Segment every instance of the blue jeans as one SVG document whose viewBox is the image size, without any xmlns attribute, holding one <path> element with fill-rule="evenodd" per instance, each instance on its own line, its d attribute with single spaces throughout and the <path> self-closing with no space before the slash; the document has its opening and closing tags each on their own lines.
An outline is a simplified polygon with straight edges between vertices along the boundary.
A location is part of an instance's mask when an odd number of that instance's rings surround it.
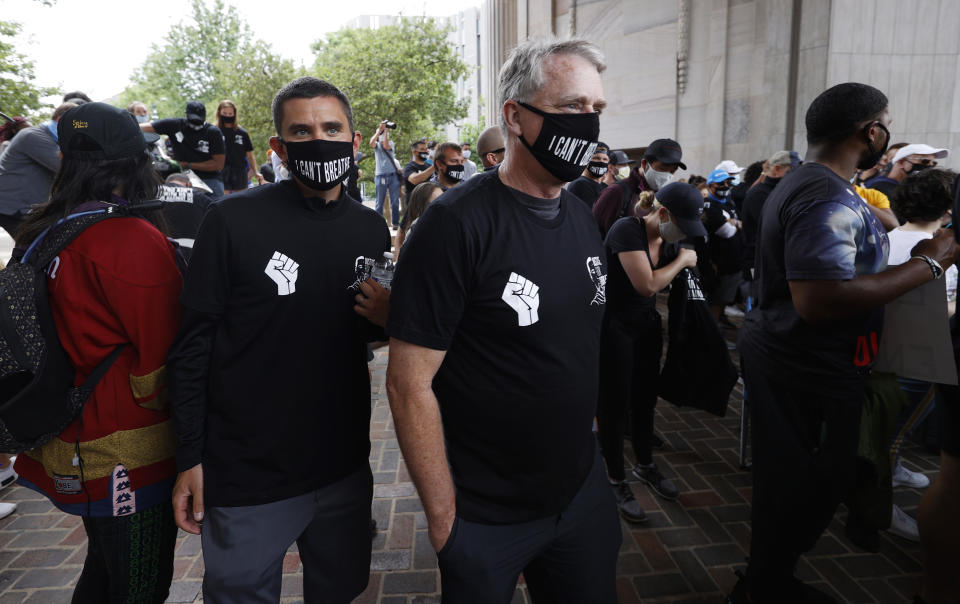
<svg viewBox="0 0 960 604">
<path fill-rule="evenodd" d="M 219 178 L 212 178 L 208 179 L 201 179 L 205 184 L 211 188 L 212 192 L 212 196 L 214 200 L 222 198 L 225 194 L 225 190 L 223 181 Z"/>
<path fill-rule="evenodd" d="M 400 179 L 396 172 L 392 172 L 387 174 L 375 175 L 376 191 L 376 211 L 382 215 L 387 190 L 389 189 L 393 227 L 398 227 L 400 220 Z"/>
</svg>

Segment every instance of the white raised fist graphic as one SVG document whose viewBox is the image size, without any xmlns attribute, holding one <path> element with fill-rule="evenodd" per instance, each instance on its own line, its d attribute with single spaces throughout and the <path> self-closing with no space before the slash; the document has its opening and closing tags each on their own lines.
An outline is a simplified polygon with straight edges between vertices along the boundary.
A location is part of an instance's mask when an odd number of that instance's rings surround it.
<svg viewBox="0 0 960 604">
<path fill-rule="evenodd" d="M 502 296 L 503 301 L 516 311 L 518 315 L 519 326 L 523 327 L 532 325 L 539 320 L 538 311 L 540 302 L 539 295 L 539 288 L 535 283 L 516 273 L 511 273 L 509 280 L 505 286 Z"/>
<path fill-rule="evenodd" d="M 274 252 L 273 256 L 268 262 L 264 272 L 276 283 L 278 291 L 278 295 L 288 295 L 295 292 L 295 284 L 297 279 L 299 264 L 281 252 Z"/>
</svg>

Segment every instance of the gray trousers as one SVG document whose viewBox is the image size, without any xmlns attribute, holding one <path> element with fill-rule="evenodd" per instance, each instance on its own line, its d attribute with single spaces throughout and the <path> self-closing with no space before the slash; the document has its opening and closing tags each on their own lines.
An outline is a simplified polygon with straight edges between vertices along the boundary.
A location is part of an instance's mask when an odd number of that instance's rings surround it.
<svg viewBox="0 0 960 604">
<path fill-rule="evenodd" d="M 296 541 L 303 566 L 305 603 L 348 603 L 363 591 L 368 583 L 371 549 L 369 522 L 372 497 L 372 475 L 368 466 L 335 483 L 306 494 L 267 504 L 238 507 L 210 507 L 206 508 L 202 537 L 202 547 L 204 563 L 203 598 L 206 604 L 276 604 L 281 598 L 282 562 L 287 549 Z"/>
</svg>

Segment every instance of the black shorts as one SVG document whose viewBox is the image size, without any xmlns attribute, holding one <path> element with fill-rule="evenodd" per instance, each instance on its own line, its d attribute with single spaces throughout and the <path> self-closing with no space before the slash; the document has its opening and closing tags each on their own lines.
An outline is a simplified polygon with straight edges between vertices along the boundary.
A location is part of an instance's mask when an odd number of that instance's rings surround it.
<svg viewBox="0 0 960 604">
<path fill-rule="evenodd" d="M 233 191 L 238 190 L 243 190 L 248 188 L 249 183 L 247 173 L 246 164 L 242 166 L 225 166 L 221 173 L 221 177 L 223 181 L 225 189 Z"/>
</svg>

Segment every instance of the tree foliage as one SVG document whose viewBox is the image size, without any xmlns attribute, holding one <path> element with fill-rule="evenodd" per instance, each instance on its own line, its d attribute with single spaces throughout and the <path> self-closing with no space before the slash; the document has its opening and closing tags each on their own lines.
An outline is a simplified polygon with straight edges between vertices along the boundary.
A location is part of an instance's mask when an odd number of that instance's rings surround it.
<svg viewBox="0 0 960 604">
<path fill-rule="evenodd" d="M 227 96 L 223 84 L 226 79 L 225 71 L 251 42 L 251 33 L 248 25 L 242 20 L 235 7 L 225 6 L 222 0 L 217 0 L 209 7 L 201 0 L 192 0 L 192 17 L 190 21 L 177 24 L 168 32 L 162 45 L 153 45 L 151 53 L 134 75 L 132 84 L 121 96 L 122 103 L 138 99 L 150 106 L 156 105 L 160 117 L 182 116 L 187 101 L 199 100 L 207 104 L 215 104 Z"/>
<path fill-rule="evenodd" d="M 57 88 L 37 87 L 34 83 L 34 63 L 24 54 L 18 50 L 16 39 L 22 27 L 18 22 L 0 21 L 0 111 L 10 116 L 25 116 L 36 115 L 40 110 L 51 107 L 40 101 L 42 97 L 58 94 Z"/>
<path fill-rule="evenodd" d="M 447 39 L 450 28 L 431 18 L 401 18 L 396 24 L 375 29 L 342 29 L 313 44 L 312 48 L 316 56 L 313 69 L 316 76 L 329 81 L 343 90 L 350 100 L 354 115 L 355 127 L 363 133 L 365 141 L 363 151 L 370 151 L 366 144 L 382 119 L 389 119 L 397 123 L 398 128 L 390 133 L 391 140 L 396 143 L 397 157 L 402 160 L 410 142 L 421 137 L 435 137 L 442 126 L 466 116 L 466 103 L 457 100 L 455 86 L 458 79 L 467 75 L 470 69 L 457 55 Z"/>
</svg>

